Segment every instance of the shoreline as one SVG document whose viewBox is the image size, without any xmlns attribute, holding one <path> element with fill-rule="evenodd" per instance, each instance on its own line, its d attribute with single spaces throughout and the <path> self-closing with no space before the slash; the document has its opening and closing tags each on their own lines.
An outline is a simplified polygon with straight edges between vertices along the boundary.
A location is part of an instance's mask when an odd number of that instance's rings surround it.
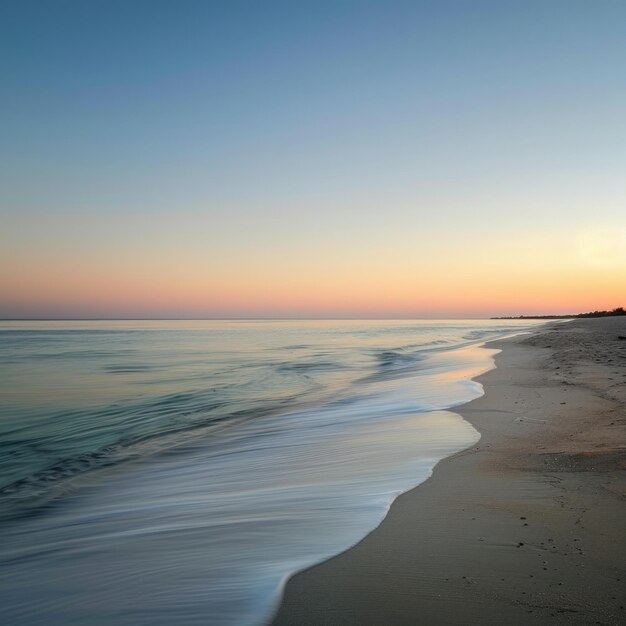
<svg viewBox="0 0 626 626">
<path fill-rule="evenodd" d="M 626 331 L 626 319 L 600 317 L 547 326 L 529 335 L 488 342 L 487 347 L 503 349 L 495 358 L 496 367 L 478 378 L 486 394 L 454 410 L 481 432 L 481 440 L 476 445 L 439 462 L 429 479 L 396 499 L 384 521 L 356 546 L 291 577 L 272 624 L 501 624 L 504 619 L 512 624 L 581 623 L 617 624 L 626 621 L 626 599 L 623 590 L 626 579 L 626 535 L 624 531 L 626 476 L 626 344 L 616 339 Z"/>
</svg>

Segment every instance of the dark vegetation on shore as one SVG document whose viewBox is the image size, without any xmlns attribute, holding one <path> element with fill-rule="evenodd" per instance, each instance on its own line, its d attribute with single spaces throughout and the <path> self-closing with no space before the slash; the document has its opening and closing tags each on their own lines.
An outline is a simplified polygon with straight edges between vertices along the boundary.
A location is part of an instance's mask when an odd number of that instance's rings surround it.
<svg viewBox="0 0 626 626">
<path fill-rule="evenodd" d="M 582 313 L 567 315 L 527 315 L 511 316 L 493 317 L 490 319 L 563 319 L 586 318 L 608 317 L 617 316 L 622 316 L 626 315 L 626 310 L 622 307 L 618 307 L 609 311 L 597 311 Z"/>
</svg>

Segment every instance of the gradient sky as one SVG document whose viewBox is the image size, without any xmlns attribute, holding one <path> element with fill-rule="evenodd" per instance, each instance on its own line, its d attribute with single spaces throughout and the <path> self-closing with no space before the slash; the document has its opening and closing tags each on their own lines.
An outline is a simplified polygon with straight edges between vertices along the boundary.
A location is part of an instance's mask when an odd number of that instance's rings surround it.
<svg viewBox="0 0 626 626">
<path fill-rule="evenodd" d="M 0 317 L 230 317 L 278 316 L 455 317 L 590 310 L 626 305 L 626 3 L 622 0 L 461 1 L 302 1 L 4 0 L 0 7 Z"/>
</svg>

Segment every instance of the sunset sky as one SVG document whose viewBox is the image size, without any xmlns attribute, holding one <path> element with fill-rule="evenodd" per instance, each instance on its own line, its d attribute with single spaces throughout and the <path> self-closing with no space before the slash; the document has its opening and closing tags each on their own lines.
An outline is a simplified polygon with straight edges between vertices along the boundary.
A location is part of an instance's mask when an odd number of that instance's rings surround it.
<svg viewBox="0 0 626 626">
<path fill-rule="evenodd" d="M 239 2 L 132 0 L 6 0 L 0 7 L 0 317 L 470 317 L 525 313 L 565 313 L 626 305 L 626 1 L 383 1 Z"/>
</svg>

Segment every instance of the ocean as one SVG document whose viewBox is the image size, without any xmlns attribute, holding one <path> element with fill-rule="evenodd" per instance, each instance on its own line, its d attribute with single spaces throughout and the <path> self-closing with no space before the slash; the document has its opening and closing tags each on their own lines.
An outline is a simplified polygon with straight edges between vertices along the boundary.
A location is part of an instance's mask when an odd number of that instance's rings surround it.
<svg viewBox="0 0 626 626">
<path fill-rule="evenodd" d="M 533 329 L 542 322 L 528 320 L 364 321 L 240 321 L 0 321 L 0 621 L 4 624 L 177 624 L 256 625 L 270 620 L 288 576 L 353 546 L 383 520 L 394 498 L 427 479 L 438 461 L 477 442 L 479 434 L 451 409 L 483 394 L 474 377 L 492 368 L 495 350 L 484 347 L 484 341 Z"/>
</svg>

